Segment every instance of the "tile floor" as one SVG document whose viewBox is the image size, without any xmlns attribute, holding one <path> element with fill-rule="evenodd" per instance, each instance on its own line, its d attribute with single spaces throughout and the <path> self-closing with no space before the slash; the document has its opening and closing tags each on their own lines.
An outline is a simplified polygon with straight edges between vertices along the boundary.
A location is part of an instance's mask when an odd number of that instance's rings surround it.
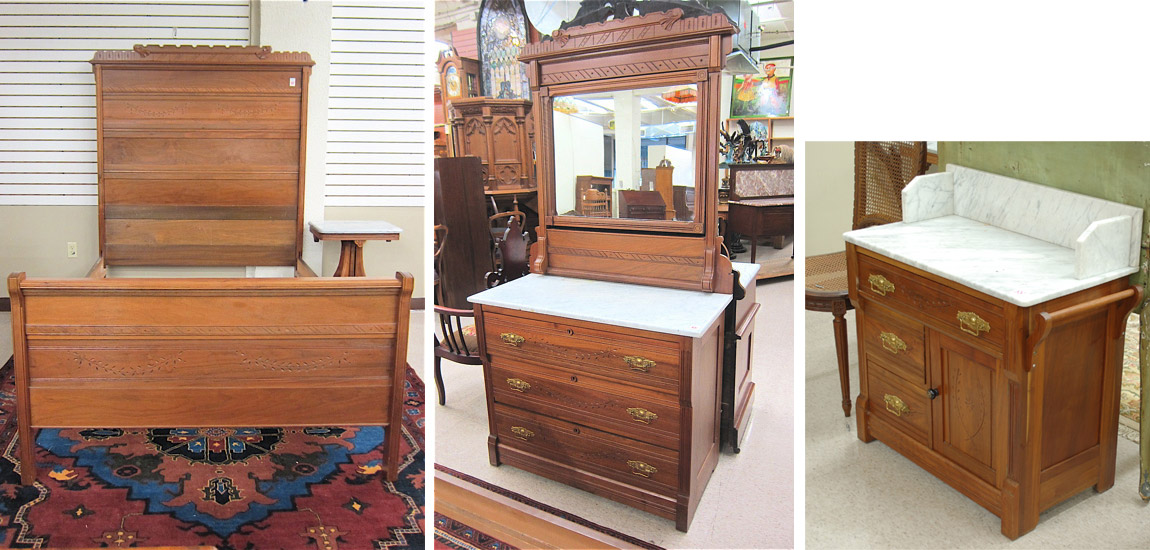
<svg viewBox="0 0 1150 550">
<path fill-rule="evenodd" d="M 1150 528 L 1146 507 L 1137 493 L 1138 462 L 1137 445 L 1119 437 L 1115 487 L 1100 495 L 1088 489 L 1042 514 L 1036 529 L 1012 542 L 1000 533 L 1000 519 L 880 442 L 863 443 L 857 439 L 853 409 L 851 418 L 843 417 L 830 313 L 805 312 L 806 356 L 806 409 L 805 432 L 806 472 L 806 548 L 824 548 L 1150 548 Z M 848 312 L 848 330 L 851 353 L 852 403 L 858 394 L 854 312 Z"/>
</svg>

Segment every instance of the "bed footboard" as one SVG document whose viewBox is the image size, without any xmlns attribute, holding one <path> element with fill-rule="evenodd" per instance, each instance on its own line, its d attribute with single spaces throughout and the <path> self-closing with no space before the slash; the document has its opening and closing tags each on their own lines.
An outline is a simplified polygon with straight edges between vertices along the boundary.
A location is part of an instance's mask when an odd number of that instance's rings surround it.
<svg viewBox="0 0 1150 550">
<path fill-rule="evenodd" d="M 412 277 L 400 272 L 395 279 L 348 278 L 238 279 L 28 279 L 21 273 L 10 276 L 22 480 L 26 485 L 35 480 L 34 429 L 53 427 L 142 427 L 372 425 L 386 425 L 387 476 L 396 480 Z"/>
</svg>

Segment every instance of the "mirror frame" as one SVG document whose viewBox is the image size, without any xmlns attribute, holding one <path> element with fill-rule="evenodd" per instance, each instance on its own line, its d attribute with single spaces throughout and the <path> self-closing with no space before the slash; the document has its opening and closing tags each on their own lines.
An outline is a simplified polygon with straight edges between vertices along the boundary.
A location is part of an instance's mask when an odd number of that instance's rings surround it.
<svg viewBox="0 0 1150 550">
<path fill-rule="evenodd" d="M 718 141 L 721 122 L 721 72 L 737 29 L 723 12 L 684 19 L 682 8 L 556 30 L 549 39 L 526 45 L 519 58 L 527 63 L 537 132 L 537 172 L 541 218 L 533 248 L 532 272 L 712 292 L 732 292 L 733 282 L 730 260 L 721 253 L 722 239 L 718 234 Z M 595 218 L 557 215 L 555 196 L 553 98 L 574 94 L 695 83 L 698 92 L 695 138 L 695 219 L 690 221 Z"/>
</svg>

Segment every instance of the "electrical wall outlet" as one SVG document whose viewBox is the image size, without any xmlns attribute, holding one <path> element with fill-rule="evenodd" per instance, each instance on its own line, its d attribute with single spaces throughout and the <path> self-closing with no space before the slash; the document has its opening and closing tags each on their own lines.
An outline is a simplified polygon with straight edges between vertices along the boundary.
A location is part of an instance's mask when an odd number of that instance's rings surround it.
<svg viewBox="0 0 1150 550">
<path fill-rule="evenodd" d="M 67 242 L 67 258 L 74 258 L 78 257 L 78 246 L 76 242 Z"/>
</svg>

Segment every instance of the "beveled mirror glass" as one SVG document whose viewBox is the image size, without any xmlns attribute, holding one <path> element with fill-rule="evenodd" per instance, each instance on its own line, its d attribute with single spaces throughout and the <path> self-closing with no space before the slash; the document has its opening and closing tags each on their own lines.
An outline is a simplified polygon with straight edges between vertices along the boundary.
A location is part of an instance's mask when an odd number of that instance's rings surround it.
<svg viewBox="0 0 1150 550">
<path fill-rule="evenodd" d="M 694 83 L 647 88 L 588 92 L 554 97 L 552 104 L 555 182 L 554 195 L 554 213 L 560 216 L 689 222 L 696 220 L 696 134 L 698 89 Z"/>
</svg>

